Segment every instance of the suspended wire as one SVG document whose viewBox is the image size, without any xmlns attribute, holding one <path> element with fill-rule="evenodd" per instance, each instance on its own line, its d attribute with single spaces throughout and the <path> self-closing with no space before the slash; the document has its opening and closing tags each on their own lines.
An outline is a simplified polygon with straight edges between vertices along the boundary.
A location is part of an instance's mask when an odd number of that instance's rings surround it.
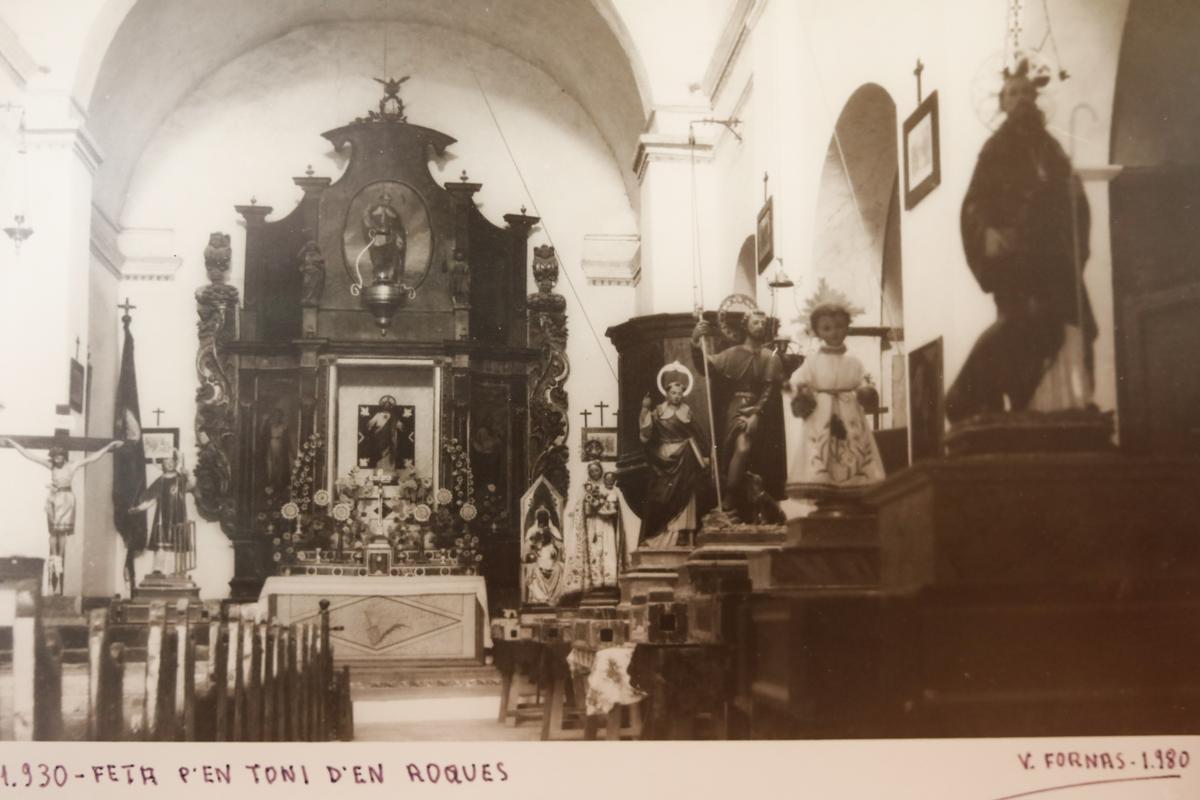
<svg viewBox="0 0 1200 800">
<path fill-rule="evenodd" d="M 1046 34 L 1043 38 L 1042 46 L 1049 37 L 1056 67 L 1060 70 L 1060 77 L 1065 73 L 1059 53 L 1055 36 L 1054 35 L 1048 8 L 1047 0 L 1042 0 L 1043 11 L 1045 16 Z"/>
<path fill-rule="evenodd" d="M 691 215 L 692 282 L 693 308 L 700 312 L 704 309 L 703 287 L 703 275 L 701 257 L 699 216 L 698 207 L 698 192 L 696 180 L 696 168 L 694 123 L 689 123 L 690 186 L 691 194 Z"/>
<path fill-rule="evenodd" d="M 547 221 L 542 215 L 516 158 L 499 122 L 498 118 L 473 66 L 468 66 L 525 192 L 536 215 L 541 217 L 542 227 L 551 246 L 556 248 Z M 617 373 L 587 312 L 586 305 L 582 302 L 571 278 L 569 271 L 564 264 L 561 273 L 566 279 L 570 291 L 614 380 L 618 380 Z"/>
</svg>

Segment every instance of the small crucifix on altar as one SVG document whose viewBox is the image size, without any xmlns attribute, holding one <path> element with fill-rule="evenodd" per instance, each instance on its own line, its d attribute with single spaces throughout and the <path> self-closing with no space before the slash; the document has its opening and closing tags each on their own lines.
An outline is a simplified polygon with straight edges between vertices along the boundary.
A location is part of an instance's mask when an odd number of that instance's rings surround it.
<svg viewBox="0 0 1200 800">
<path fill-rule="evenodd" d="M 44 505 L 50 542 L 46 570 L 47 585 L 51 594 L 62 595 L 64 582 L 66 538 L 74 533 L 76 501 L 72 486 L 75 473 L 123 445 L 122 441 L 99 438 L 57 436 L 0 436 L 0 445 L 13 448 L 25 458 L 48 469 L 50 473 L 49 491 Z M 69 453 L 95 451 L 73 461 L 69 461 Z M 32 450 L 48 450 L 45 457 L 35 454 Z"/>
</svg>

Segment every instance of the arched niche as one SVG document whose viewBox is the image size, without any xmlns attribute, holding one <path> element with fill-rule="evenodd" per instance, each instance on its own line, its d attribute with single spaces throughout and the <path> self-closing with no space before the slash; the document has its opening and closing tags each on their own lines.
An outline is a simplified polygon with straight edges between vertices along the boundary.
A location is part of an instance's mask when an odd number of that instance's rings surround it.
<svg viewBox="0 0 1200 800">
<path fill-rule="evenodd" d="M 751 235 L 746 238 L 742 244 L 738 253 L 734 277 L 732 292 L 736 294 L 743 294 L 757 301 L 757 261 L 755 236 Z"/>
<path fill-rule="evenodd" d="M 880 390 L 881 405 L 889 410 L 880 415 L 880 428 L 901 428 L 907 421 L 903 362 L 892 339 L 902 338 L 903 320 L 901 273 L 899 173 L 896 139 L 897 119 L 895 103 L 886 90 L 875 84 L 864 84 L 852 94 L 841 111 L 827 149 L 819 183 L 813 257 L 815 272 L 812 286 L 822 278 L 851 297 L 866 312 L 855 319 L 848 347 L 864 364 Z M 897 434 L 901 452 L 904 448 L 902 432 Z"/>
</svg>

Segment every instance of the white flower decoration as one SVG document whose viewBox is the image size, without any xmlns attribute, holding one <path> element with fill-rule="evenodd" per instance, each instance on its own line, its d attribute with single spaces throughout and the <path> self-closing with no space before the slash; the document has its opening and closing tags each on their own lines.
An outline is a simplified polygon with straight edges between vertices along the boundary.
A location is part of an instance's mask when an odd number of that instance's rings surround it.
<svg viewBox="0 0 1200 800">
<path fill-rule="evenodd" d="M 423 523 L 426 522 L 430 519 L 432 513 L 430 507 L 424 503 L 417 505 L 413 511 L 413 515 L 416 520 Z"/>
<path fill-rule="evenodd" d="M 351 512 L 349 504 L 345 503 L 338 503 L 332 507 L 332 515 L 334 519 L 340 522 L 345 522 L 350 518 Z"/>
<path fill-rule="evenodd" d="M 323 507 L 328 505 L 330 501 L 330 495 L 327 489 L 320 489 L 313 494 L 313 503 Z"/>
<path fill-rule="evenodd" d="M 287 502 L 281 509 L 281 514 L 285 519 L 294 520 L 299 516 L 299 508 L 295 502 Z"/>
<path fill-rule="evenodd" d="M 473 504 L 469 503 L 464 503 L 460 510 L 460 517 L 465 521 L 469 522 L 475 519 L 477 515 L 477 510 Z"/>
<path fill-rule="evenodd" d="M 449 489 L 443 487 L 438 490 L 436 494 L 436 500 L 439 505 L 445 505 L 451 502 L 453 496 Z"/>
</svg>

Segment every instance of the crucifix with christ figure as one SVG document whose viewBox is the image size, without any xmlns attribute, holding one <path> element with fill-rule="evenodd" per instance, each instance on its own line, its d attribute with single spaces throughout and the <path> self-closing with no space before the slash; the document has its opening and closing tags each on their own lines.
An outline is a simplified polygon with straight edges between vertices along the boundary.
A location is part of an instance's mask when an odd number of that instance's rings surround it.
<svg viewBox="0 0 1200 800">
<path fill-rule="evenodd" d="M 50 593 L 62 595 L 66 537 L 74 533 L 76 501 L 71 484 L 76 472 L 125 444 L 117 440 L 56 435 L 52 436 L 0 436 L 0 446 L 11 447 L 25 458 L 49 470 L 51 478 L 45 508 L 49 538 L 49 557 L 47 563 L 47 577 Z M 67 460 L 71 451 L 93 452 L 73 461 Z M 31 451 L 44 449 L 48 451 L 45 457 Z"/>
</svg>

